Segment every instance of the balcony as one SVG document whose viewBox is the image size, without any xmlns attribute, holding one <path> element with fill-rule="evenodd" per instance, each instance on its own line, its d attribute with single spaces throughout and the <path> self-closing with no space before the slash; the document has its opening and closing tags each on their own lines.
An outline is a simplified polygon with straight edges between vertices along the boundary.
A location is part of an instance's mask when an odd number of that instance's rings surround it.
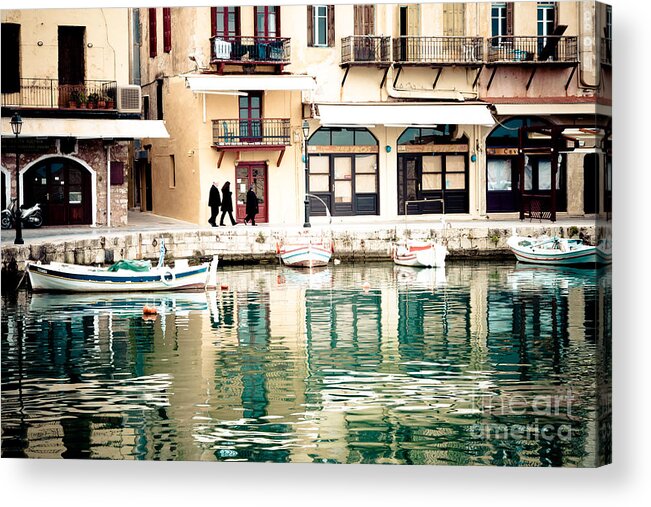
<svg viewBox="0 0 651 507">
<path fill-rule="evenodd" d="M 492 64 L 498 63 L 503 64 L 571 64 L 578 63 L 578 50 L 577 37 L 573 36 L 502 36 L 488 38 L 487 63 Z"/>
<path fill-rule="evenodd" d="M 253 151 L 280 150 L 277 165 L 280 165 L 286 146 L 290 146 L 290 119 L 218 119 L 212 121 L 213 139 L 213 148 L 221 153 L 218 163 L 220 168 L 225 151 L 237 151 L 239 159 L 239 151 Z"/>
<path fill-rule="evenodd" d="M 254 65 L 263 64 L 282 65 L 289 64 L 291 55 L 290 42 L 290 38 L 270 37 L 245 37 L 211 37 L 211 62 L 222 65 L 228 63 L 246 65 Z"/>
<path fill-rule="evenodd" d="M 484 45 L 482 37 L 428 37 L 403 36 L 393 39 L 393 52 L 395 64 L 404 65 L 460 65 L 477 66 L 482 64 L 484 60 Z"/>
<path fill-rule="evenodd" d="M 612 64 L 612 39 L 608 38 L 601 38 L 601 45 L 600 60 L 602 65 L 611 66 Z"/>
<path fill-rule="evenodd" d="M 392 62 L 390 37 L 386 36 L 373 36 L 363 35 L 361 36 L 350 36 L 342 38 L 341 53 L 341 65 L 359 64 L 382 66 L 389 66 Z"/>
<path fill-rule="evenodd" d="M 40 109 L 63 110 L 74 110 L 79 109 L 90 110 L 101 109 L 116 110 L 117 81 L 103 81 L 97 80 L 85 81 L 80 84 L 59 84 L 57 79 L 35 78 L 20 78 L 18 90 L 14 92 L 2 93 L 2 106 Z"/>
</svg>

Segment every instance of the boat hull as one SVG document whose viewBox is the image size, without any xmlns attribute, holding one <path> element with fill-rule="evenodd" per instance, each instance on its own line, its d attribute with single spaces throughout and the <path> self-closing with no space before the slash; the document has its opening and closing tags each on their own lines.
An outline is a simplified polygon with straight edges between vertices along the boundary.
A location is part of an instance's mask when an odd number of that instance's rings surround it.
<svg viewBox="0 0 651 507">
<path fill-rule="evenodd" d="M 519 262 L 557 266 L 586 266 L 600 264 L 608 264 L 612 262 L 612 256 L 608 253 L 594 246 L 582 245 L 577 242 L 573 242 L 565 240 L 558 240 L 557 244 L 566 246 L 557 248 L 551 246 L 552 240 L 546 242 L 536 243 L 531 243 L 531 238 L 525 238 L 513 237 L 508 240 L 507 244 Z"/>
<path fill-rule="evenodd" d="M 59 263 L 50 264 L 31 264 L 27 266 L 32 289 L 36 292 L 125 292 L 170 291 L 204 289 L 208 281 L 209 269 L 209 262 L 198 266 L 179 269 L 169 268 L 155 268 L 145 272 L 132 272 L 124 270 L 110 272 L 105 268 L 91 268 L 82 266 Z"/>
<path fill-rule="evenodd" d="M 396 265 L 410 267 L 420 267 L 427 268 L 444 267 L 447 250 L 443 246 L 432 244 L 417 246 L 399 246 L 394 249 L 393 260 Z"/>
<path fill-rule="evenodd" d="M 285 266 L 310 268 L 326 266 L 330 261 L 332 253 L 331 249 L 326 245 L 321 245 L 307 244 L 305 245 L 286 245 L 280 248 L 279 254 L 282 261 Z"/>
</svg>

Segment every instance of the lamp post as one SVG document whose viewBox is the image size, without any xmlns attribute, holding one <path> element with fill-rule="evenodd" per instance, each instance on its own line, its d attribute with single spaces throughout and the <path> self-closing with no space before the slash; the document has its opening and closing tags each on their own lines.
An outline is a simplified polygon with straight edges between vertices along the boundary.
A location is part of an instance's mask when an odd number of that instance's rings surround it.
<svg viewBox="0 0 651 507">
<path fill-rule="evenodd" d="M 305 228 L 311 227 L 309 218 L 310 212 L 310 203 L 308 194 L 309 190 L 309 176 L 308 161 L 307 142 L 309 134 L 310 126 L 308 121 L 304 119 L 302 123 L 302 128 L 304 136 L 303 139 L 304 144 L 303 149 L 304 157 L 303 161 L 304 163 L 305 179 L 304 216 L 305 218 L 303 226 Z"/>
<path fill-rule="evenodd" d="M 16 232 L 14 244 L 24 244 L 22 236 L 22 220 L 20 202 L 20 189 L 19 166 L 19 160 L 18 137 L 21 132 L 23 122 L 21 117 L 16 111 L 10 121 L 11 127 L 16 139 L 15 147 L 16 151 L 15 176 L 16 174 L 16 199 L 15 222 L 15 228 Z"/>
</svg>

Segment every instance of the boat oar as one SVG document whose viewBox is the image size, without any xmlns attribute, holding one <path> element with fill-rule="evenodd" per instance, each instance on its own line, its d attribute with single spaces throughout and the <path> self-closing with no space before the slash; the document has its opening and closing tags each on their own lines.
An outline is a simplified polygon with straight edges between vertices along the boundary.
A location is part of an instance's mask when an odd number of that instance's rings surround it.
<svg viewBox="0 0 651 507">
<path fill-rule="evenodd" d="M 18 290 L 22 284 L 27 274 L 27 266 L 23 274 L 23 275 L 17 285 L 15 291 L 19 291 Z"/>
</svg>

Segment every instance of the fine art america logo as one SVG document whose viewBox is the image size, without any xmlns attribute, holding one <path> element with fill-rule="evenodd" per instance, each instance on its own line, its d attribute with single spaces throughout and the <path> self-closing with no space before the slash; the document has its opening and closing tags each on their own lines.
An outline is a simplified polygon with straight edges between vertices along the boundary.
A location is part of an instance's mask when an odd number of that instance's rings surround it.
<svg viewBox="0 0 651 507">
<path fill-rule="evenodd" d="M 468 428 L 471 438 L 482 440 L 553 441 L 568 442 L 572 437 L 573 407 L 578 400 L 578 396 L 569 389 L 564 392 L 527 397 L 520 394 L 482 395 L 474 398 L 474 410 L 489 420 L 473 424 Z"/>
</svg>

